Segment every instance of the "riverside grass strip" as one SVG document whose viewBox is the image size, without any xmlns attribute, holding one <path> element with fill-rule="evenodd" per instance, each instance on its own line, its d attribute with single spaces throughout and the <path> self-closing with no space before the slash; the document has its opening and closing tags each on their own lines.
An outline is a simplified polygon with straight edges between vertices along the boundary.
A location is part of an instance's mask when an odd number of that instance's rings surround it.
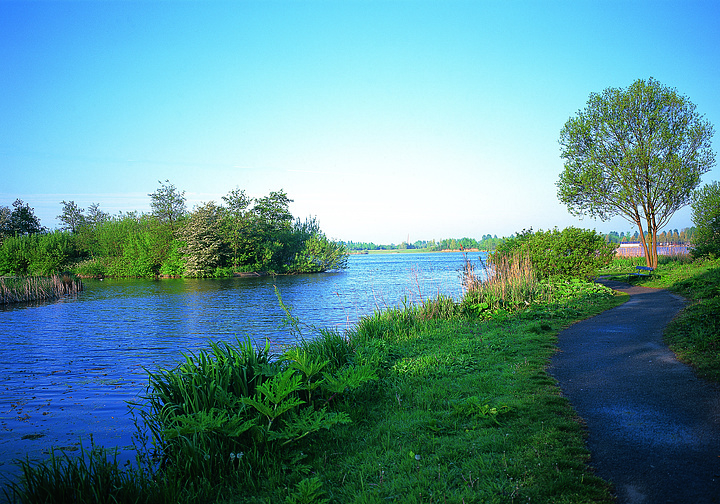
<svg viewBox="0 0 720 504">
<path fill-rule="evenodd" d="M 82 289 L 82 282 L 66 275 L 53 275 L 49 277 L 32 276 L 26 277 L 0 277 L 0 304 L 37 301 L 56 299 L 65 295 L 77 295 Z"/>
<path fill-rule="evenodd" d="M 317 440 L 312 447 L 316 457 L 309 466 L 323 481 L 330 502 L 457 502 L 508 503 L 515 502 L 592 503 L 612 502 L 607 483 L 593 476 L 587 466 L 589 456 L 584 443 L 584 432 L 568 402 L 560 394 L 554 380 L 545 371 L 559 329 L 575 319 L 617 304 L 619 297 L 595 304 L 588 312 L 580 308 L 549 321 L 540 314 L 526 314 L 501 321 L 481 322 L 457 319 L 430 323 L 386 345 L 385 375 L 365 396 L 355 397 L 343 405 L 354 421 Z"/>
<path fill-rule="evenodd" d="M 446 300 L 432 300 L 419 307 L 411 305 L 379 312 L 361 321 L 354 331 L 342 335 L 325 331 L 290 354 L 288 363 L 302 355 L 307 363 L 331 361 L 330 357 L 339 357 L 337 364 L 327 364 L 328 368 L 348 366 L 371 368 L 377 378 L 328 397 L 325 403 L 332 413 L 351 419 L 303 436 L 273 452 L 233 446 L 231 451 L 222 450 L 223 443 L 204 443 L 180 456 L 153 467 L 151 460 L 137 469 L 116 470 L 114 461 L 101 457 L 94 461 L 108 479 L 99 485 L 86 485 L 90 493 L 73 492 L 73 502 L 97 502 L 98 491 L 114 502 L 323 503 L 360 503 L 391 502 L 414 503 L 517 503 L 521 502 L 588 503 L 612 503 L 607 483 L 591 475 L 583 429 L 552 378 L 544 370 L 554 350 L 557 332 L 567 325 L 624 301 L 590 283 L 585 291 L 573 287 L 573 298 L 538 304 L 518 313 L 498 312 L 487 321 L 467 314 L 461 303 L 451 308 Z M 24 478 L 10 490 L 11 502 L 52 502 L 53 487 L 61 482 L 68 488 L 84 489 L 79 483 L 92 478 L 83 465 L 57 459 L 49 464 L 23 467 Z M 184 456 L 200 456 L 199 466 L 217 460 L 221 473 L 214 471 L 211 480 L 185 473 L 183 468 L 193 465 Z M 237 401 L 224 392 L 219 377 L 208 381 L 211 395 Z M 228 364 L 211 356 L 223 348 L 211 345 L 206 366 Z M 224 412 L 214 407 L 209 411 L 217 421 Z M 182 433 L 192 445 L 197 435 Z M 42 490 L 42 496 L 32 492 L 29 486 Z M 211 425 L 206 435 L 217 430 Z M 166 407 L 159 415 L 171 413 Z M 122 498 L 126 491 L 132 500 Z"/>
</svg>

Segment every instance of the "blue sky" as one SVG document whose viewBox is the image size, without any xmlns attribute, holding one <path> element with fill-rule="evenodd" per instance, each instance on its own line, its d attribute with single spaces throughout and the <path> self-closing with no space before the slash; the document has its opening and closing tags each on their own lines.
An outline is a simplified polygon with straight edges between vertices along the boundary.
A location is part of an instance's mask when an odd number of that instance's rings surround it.
<svg viewBox="0 0 720 504">
<path fill-rule="evenodd" d="M 586 104 L 590 93 L 652 77 L 688 96 L 715 127 L 720 127 L 720 3 L 713 1 L 441 1 L 198 1 L 121 1 L 41 2 L 0 0 L 0 205 L 10 206 L 17 197 L 33 206 L 43 225 L 56 228 L 62 200 L 73 200 L 84 208 L 95 202 L 106 212 L 149 211 L 149 195 L 167 178 L 186 194 L 189 206 L 220 198 L 237 186 L 256 198 L 283 188 L 294 201 L 290 209 L 296 217 L 316 216 L 327 235 L 335 239 L 384 243 L 494 234 L 503 237 L 526 228 L 543 229 L 573 225 L 605 231 L 635 231 L 630 223 L 618 217 L 609 222 L 573 218 L 557 200 L 555 184 L 562 169 L 558 139 L 563 123 Z M 671 229 L 691 226 L 689 209 L 684 209 L 669 223 Z M 704 182 L 719 180 L 717 167 L 703 178 Z"/>
</svg>

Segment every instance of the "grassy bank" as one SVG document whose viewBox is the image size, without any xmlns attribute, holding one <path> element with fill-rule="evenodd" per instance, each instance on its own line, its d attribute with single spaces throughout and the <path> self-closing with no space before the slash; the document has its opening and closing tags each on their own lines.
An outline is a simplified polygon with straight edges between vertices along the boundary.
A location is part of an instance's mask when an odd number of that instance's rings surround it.
<svg viewBox="0 0 720 504">
<path fill-rule="evenodd" d="M 665 335 L 665 341 L 681 360 L 693 366 L 699 376 L 715 381 L 720 383 L 720 259 L 702 259 L 692 260 L 689 256 L 661 257 L 658 267 L 651 277 L 630 277 L 631 282 L 653 288 L 666 288 L 688 299 L 688 306 L 669 326 Z M 617 259 L 604 273 L 614 274 L 618 280 L 628 281 L 627 272 L 634 271 L 636 266 L 645 264 L 643 258 Z"/>
<path fill-rule="evenodd" d="M 6 304 L 13 303 L 55 299 L 67 295 L 75 295 L 82 290 L 82 282 L 79 280 L 67 275 L 54 275 L 47 277 L 32 276 L 28 277 L 0 277 L 0 304 Z"/>
<path fill-rule="evenodd" d="M 153 442 L 140 451 L 141 458 L 136 468 L 121 468 L 103 449 L 90 448 L 82 458 L 57 455 L 45 465 L 24 464 L 22 479 L 8 490 L 13 502 L 265 502 L 269 503 L 428 502 L 548 502 L 569 503 L 612 502 L 607 485 L 588 470 L 583 428 L 545 368 L 555 348 L 556 332 L 571 323 L 623 302 L 600 286 L 569 280 L 540 288 L 535 302 L 515 313 L 474 300 L 456 303 L 446 297 L 376 313 L 345 334 L 320 330 L 311 340 L 274 357 L 267 348 L 254 348 L 248 342 L 220 343 L 188 358 L 176 368 L 150 373 L 148 397 L 135 408 Z"/>
</svg>

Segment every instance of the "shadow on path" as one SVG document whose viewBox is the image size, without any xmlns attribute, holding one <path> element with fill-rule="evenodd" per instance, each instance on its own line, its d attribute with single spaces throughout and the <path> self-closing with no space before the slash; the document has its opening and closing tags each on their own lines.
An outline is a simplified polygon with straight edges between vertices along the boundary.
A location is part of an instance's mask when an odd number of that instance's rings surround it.
<svg viewBox="0 0 720 504">
<path fill-rule="evenodd" d="M 618 504 L 694 503 L 720 503 L 720 387 L 696 377 L 690 367 L 678 361 L 662 340 L 664 328 L 684 306 L 684 299 L 666 290 L 650 289 L 602 279 L 604 285 L 631 295 L 628 302 L 592 318 L 575 324 L 559 334 L 559 350 L 552 358 L 549 371 L 558 381 L 563 393 L 586 423 L 589 433 L 587 443 L 596 474 L 614 484 Z"/>
</svg>

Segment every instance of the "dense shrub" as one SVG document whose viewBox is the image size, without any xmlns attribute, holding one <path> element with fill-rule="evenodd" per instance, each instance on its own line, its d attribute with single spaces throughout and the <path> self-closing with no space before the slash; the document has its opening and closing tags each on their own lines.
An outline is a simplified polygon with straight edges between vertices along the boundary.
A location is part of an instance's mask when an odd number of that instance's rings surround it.
<svg viewBox="0 0 720 504">
<path fill-rule="evenodd" d="M 0 275 L 49 275 L 60 271 L 66 268 L 69 262 L 78 258 L 80 253 L 77 249 L 75 241 L 70 233 L 61 231 L 56 231 L 50 233 L 26 235 L 6 238 L 0 247 Z"/>
<path fill-rule="evenodd" d="M 692 256 L 699 257 L 707 256 L 716 257 L 720 256 L 720 184 L 716 181 L 711 184 L 708 184 L 694 192 L 692 204 L 692 218 L 693 222 L 696 227 L 696 231 L 693 243 Z"/>
<path fill-rule="evenodd" d="M 518 254 L 529 259 L 537 275 L 541 278 L 546 278 L 558 276 L 583 278 L 592 277 L 598 269 L 610 263 L 613 259 L 615 251 L 615 245 L 607 242 L 604 237 L 593 230 L 588 230 L 571 227 L 561 230 L 554 230 L 533 232 L 530 228 L 500 244 L 492 255 L 492 261 L 511 260 L 513 256 Z"/>
</svg>

